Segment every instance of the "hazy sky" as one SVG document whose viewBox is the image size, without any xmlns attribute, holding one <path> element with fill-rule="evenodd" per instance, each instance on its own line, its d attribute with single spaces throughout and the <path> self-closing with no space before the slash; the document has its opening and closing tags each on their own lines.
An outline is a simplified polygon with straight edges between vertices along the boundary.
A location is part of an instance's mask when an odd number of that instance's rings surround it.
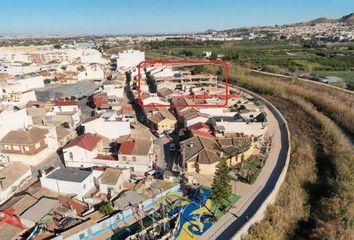
<svg viewBox="0 0 354 240">
<path fill-rule="evenodd" d="M 331 18 L 337 18 L 354 11 L 354 0 L 0 0 L 0 34 L 107 34 L 152 33 L 174 33 L 204 31 L 208 29 L 224 29 L 236 27 L 260 25 L 271 25 L 298 22 L 324 16 Z"/>
</svg>

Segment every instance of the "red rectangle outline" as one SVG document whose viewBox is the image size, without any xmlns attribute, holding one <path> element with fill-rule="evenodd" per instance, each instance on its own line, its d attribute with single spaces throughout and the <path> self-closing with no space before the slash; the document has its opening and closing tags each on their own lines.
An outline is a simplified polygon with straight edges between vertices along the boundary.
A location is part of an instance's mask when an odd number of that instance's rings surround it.
<svg viewBox="0 0 354 240">
<path fill-rule="evenodd" d="M 213 107 L 224 107 L 227 105 L 228 101 L 228 65 L 226 61 L 218 60 L 147 60 L 139 63 L 137 67 L 138 69 L 138 103 L 142 108 L 147 107 L 176 107 L 180 108 L 183 107 L 206 107 L 204 108 Z M 192 105 L 176 104 L 165 105 L 161 104 L 154 104 L 144 105 L 141 99 L 141 87 L 140 89 L 141 74 L 140 70 L 142 66 L 146 65 L 150 65 L 152 64 L 162 64 L 160 65 L 174 64 L 178 65 L 179 64 L 189 64 L 194 65 L 192 64 L 201 65 L 219 65 L 224 66 L 225 92 L 225 103 L 223 104 L 190 104 Z"/>
</svg>

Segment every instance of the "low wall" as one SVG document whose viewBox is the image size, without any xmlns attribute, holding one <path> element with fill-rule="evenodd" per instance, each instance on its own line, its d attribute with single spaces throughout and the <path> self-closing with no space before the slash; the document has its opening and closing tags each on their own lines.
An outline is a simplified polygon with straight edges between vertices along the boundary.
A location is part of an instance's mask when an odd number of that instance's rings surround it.
<svg viewBox="0 0 354 240">
<path fill-rule="evenodd" d="M 125 222 L 134 217 L 135 213 L 133 206 L 123 211 L 116 214 L 87 228 L 66 238 L 60 235 L 54 238 L 56 240 L 70 239 L 71 240 L 88 240 L 96 238 L 99 235 L 111 230 L 118 229 L 118 223 L 124 224 Z M 149 199 L 143 202 L 139 205 L 139 209 L 143 211 L 147 211 L 152 209 L 156 201 L 160 198 L 170 193 L 175 192 L 180 192 L 180 184 L 179 184 L 157 195 L 153 199 Z"/>
</svg>

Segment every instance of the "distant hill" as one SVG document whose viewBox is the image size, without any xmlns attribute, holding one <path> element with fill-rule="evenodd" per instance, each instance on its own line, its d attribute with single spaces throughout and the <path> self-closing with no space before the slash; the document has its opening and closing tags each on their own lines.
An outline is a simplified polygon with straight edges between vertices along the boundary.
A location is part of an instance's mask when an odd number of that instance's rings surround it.
<svg viewBox="0 0 354 240">
<path fill-rule="evenodd" d="M 354 13 L 352 13 L 347 15 L 346 15 L 338 19 L 337 21 L 350 24 L 354 24 Z"/>
<path fill-rule="evenodd" d="M 307 22 L 298 23 L 298 24 L 305 25 L 311 25 L 323 23 L 339 23 L 354 24 L 354 13 L 350 13 L 350 14 L 344 16 L 338 19 L 329 19 L 325 17 L 321 17 Z"/>
<path fill-rule="evenodd" d="M 314 25 L 322 23 L 344 23 L 354 25 L 354 13 L 351 13 L 349 14 L 337 19 L 331 19 L 324 17 L 317 18 L 306 22 L 302 22 L 290 24 L 286 24 L 283 26 L 310 25 Z M 235 28 L 227 29 L 219 31 L 217 30 L 209 29 L 204 33 L 219 32 L 229 32 L 242 31 L 246 31 L 252 28 L 253 27 L 243 27 L 241 28 Z"/>
<path fill-rule="evenodd" d="M 213 29 L 209 29 L 204 32 L 207 33 L 218 32 L 218 30 Z"/>
<path fill-rule="evenodd" d="M 329 19 L 325 17 L 319 17 L 321 18 L 314 19 L 310 21 L 302 23 L 301 24 L 307 25 L 311 25 L 325 23 L 333 23 L 337 22 L 337 20 L 331 19 Z"/>
</svg>

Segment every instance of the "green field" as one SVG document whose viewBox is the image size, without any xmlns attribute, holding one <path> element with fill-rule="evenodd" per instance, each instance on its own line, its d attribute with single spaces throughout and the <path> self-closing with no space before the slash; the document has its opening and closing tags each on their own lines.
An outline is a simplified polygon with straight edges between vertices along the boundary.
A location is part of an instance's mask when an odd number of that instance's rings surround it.
<svg viewBox="0 0 354 240">
<path fill-rule="evenodd" d="M 313 73 L 317 76 L 321 77 L 332 76 L 339 77 L 346 81 L 350 81 L 354 83 L 354 71 L 316 71 Z"/>
</svg>

